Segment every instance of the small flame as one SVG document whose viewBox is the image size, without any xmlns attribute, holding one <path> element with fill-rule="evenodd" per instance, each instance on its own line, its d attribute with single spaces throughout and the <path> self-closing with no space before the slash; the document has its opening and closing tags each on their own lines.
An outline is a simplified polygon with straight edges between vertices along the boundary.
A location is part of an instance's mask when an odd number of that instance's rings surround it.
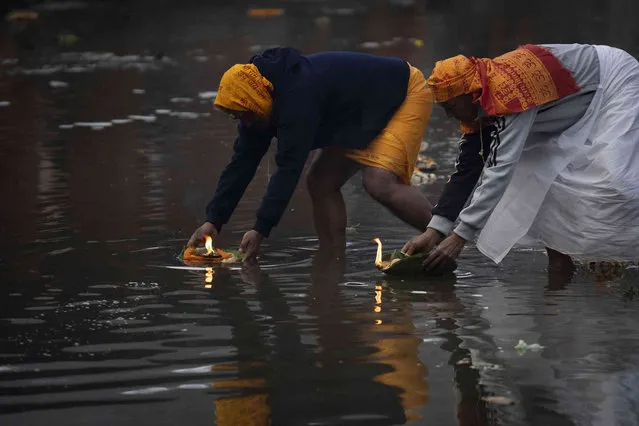
<svg viewBox="0 0 639 426">
<path fill-rule="evenodd" d="M 209 255 L 213 253 L 214 251 L 212 242 L 212 238 L 208 235 L 206 235 L 205 238 L 206 242 L 205 243 L 205 247 L 207 250 L 207 255 Z"/>
<path fill-rule="evenodd" d="M 378 266 L 382 263 L 382 243 L 380 239 L 379 238 L 375 238 L 373 241 L 378 244 L 377 251 L 375 262 L 375 265 Z"/>
</svg>

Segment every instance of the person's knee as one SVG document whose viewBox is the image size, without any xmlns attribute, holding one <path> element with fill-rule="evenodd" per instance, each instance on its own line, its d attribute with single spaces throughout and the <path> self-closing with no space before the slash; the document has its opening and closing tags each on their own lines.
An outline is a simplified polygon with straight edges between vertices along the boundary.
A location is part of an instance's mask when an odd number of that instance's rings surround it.
<svg viewBox="0 0 639 426">
<path fill-rule="evenodd" d="M 391 172 L 383 169 L 373 168 L 368 168 L 364 171 L 363 178 L 363 184 L 365 189 L 373 199 L 383 204 L 389 204 L 392 200 L 394 191 L 399 184 L 397 176 Z"/>
<path fill-rule="evenodd" d="M 332 192 L 339 191 L 341 185 L 336 181 L 335 177 L 320 168 L 311 167 L 306 177 L 306 182 L 308 190 L 312 197 L 329 195 Z"/>
<path fill-rule="evenodd" d="M 306 182 L 309 193 L 313 196 L 319 195 L 323 189 L 322 184 L 322 180 L 319 172 L 315 168 L 311 168 L 308 173 L 306 177 Z"/>
</svg>

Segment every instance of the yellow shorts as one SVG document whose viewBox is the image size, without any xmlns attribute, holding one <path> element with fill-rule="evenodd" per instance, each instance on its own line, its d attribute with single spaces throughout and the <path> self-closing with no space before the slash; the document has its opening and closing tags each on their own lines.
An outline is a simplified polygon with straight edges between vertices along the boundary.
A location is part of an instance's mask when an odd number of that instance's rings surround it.
<svg viewBox="0 0 639 426">
<path fill-rule="evenodd" d="M 397 175 L 404 184 L 409 184 L 412 176 L 421 145 L 422 138 L 430 118 L 433 102 L 433 95 L 427 84 L 422 72 L 416 68 L 411 66 L 406 98 L 382 132 L 378 136 L 366 149 L 356 150 L 348 150 L 345 156 L 361 164 L 386 169 Z"/>
</svg>

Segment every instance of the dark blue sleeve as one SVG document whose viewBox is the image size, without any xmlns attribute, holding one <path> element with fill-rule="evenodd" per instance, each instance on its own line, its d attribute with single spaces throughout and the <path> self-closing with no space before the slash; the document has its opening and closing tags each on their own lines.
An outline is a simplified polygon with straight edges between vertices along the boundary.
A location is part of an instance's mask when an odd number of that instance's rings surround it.
<svg viewBox="0 0 639 426">
<path fill-rule="evenodd" d="M 441 196 L 432 211 L 433 215 L 445 217 L 452 222 L 456 220 L 474 189 L 482 173 L 484 166 L 484 159 L 482 153 L 486 153 L 487 156 L 490 151 L 490 135 L 494 128 L 493 126 L 489 126 L 476 133 L 463 135 L 459 144 L 459 152 L 455 166 L 455 172 L 451 175 L 450 179 L 445 186 Z"/>
<path fill-rule="evenodd" d="M 289 95 L 290 100 L 285 98 L 280 100 L 288 107 L 280 110 L 277 133 L 277 147 L 276 160 L 277 170 L 271 178 L 268 187 L 257 214 L 257 218 L 254 229 L 264 236 L 268 236 L 272 228 L 278 224 L 294 192 L 313 144 L 318 126 L 319 120 L 319 114 L 316 103 L 312 100 L 310 94 L 294 92 Z"/>
<path fill-rule="evenodd" d="M 206 208 L 207 221 L 211 223 L 220 231 L 223 225 L 227 223 L 249 184 L 253 178 L 262 158 L 268 150 L 273 135 L 272 131 L 262 131 L 255 128 L 248 128 L 240 123 L 238 127 L 238 137 L 235 141 L 231 160 L 222 173 L 218 181 L 216 192 L 213 198 Z"/>
</svg>

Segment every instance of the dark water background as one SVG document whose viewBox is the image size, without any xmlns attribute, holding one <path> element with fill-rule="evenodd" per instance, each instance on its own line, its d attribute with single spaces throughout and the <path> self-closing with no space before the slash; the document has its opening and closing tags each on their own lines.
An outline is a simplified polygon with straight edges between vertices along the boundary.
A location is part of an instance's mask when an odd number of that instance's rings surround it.
<svg viewBox="0 0 639 426">
<path fill-rule="evenodd" d="M 4 21 L 0 40 L 0 425 L 175 425 L 396 425 L 639 425 L 639 310 L 636 269 L 628 269 L 620 279 L 600 279 L 580 269 L 571 282 L 547 274 L 545 253 L 538 249 L 516 250 L 498 267 L 470 247 L 463 253 L 455 279 L 424 282 L 388 281 L 373 268 L 375 235 L 395 249 L 416 234 L 378 206 L 363 192 L 357 175 L 345 189 L 350 225 L 348 250 L 344 267 L 314 257 L 316 247 L 307 192 L 301 184 L 283 221 L 265 245 L 260 269 L 218 269 L 208 278 L 205 270 L 184 268 L 175 256 L 199 222 L 234 142 L 234 123 L 212 110 L 210 96 L 225 69 L 272 45 L 293 45 L 307 53 L 341 49 L 404 57 L 427 74 L 436 60 L 460 53 L 492 57 L 524 43 L 582 42 L 611 44 L 639 55 L 638 1 L 563 1 L 541 6 L 540 2 L 403 0 L 367 1 L 211 2 L 207 1 L 65 2 L 39 4 L 39 20 L 22 25 Z M 441 165 L 438 182 L 423 189 L 434 201 L 453 166 L 458 128 L 436 108 L 427 136 L 431 154 Z M 274 165 L 272 154 L 263 163 L 219 244 L 233 247 L 250 225 Z M 261 19 L 246 16 L 248 7 L 282 7 L 284 15 Z M 519 354 L 514 348 L 520 339 L 544 346 L 541 351 Z"/>
</svg>

